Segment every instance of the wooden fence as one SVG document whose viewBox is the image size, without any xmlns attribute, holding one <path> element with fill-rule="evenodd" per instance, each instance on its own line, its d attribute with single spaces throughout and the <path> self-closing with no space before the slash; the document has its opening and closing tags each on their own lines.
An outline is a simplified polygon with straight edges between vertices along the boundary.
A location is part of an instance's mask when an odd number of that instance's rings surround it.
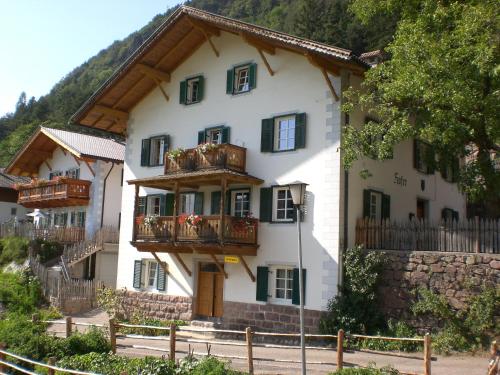
<svg viewBox="0 0 500 375">
<path fill-rule="evenodd" d="M 400 250 L 480 253 L 500 254 L 500 220 L 486 219 L 476 219 L 456 221 L 452 220 L 438 223 L 416 220 L 401 222 L 386 220 L 379 221 L 374 219 L 358 219 L 356 226 L 356 244 L 371 250 Z"/>
</svg>

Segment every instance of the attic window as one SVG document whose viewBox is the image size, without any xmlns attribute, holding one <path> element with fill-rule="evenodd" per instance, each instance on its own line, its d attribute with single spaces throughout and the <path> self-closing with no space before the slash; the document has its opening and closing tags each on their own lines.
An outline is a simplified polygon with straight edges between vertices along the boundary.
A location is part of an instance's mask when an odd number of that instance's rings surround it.
<svg viewBox="0 0 500 375">
<path fill-rule="evenodd" d="M 233 95 L 242 93 L 250 91 L 256 87 L 256 64 L 246 64 L 239 66 L 235 67 L 227 71 L 227 83 L 226 90 L 227 94 Z"/>
<path fill-rule="evenodd" d="M 200 102 L 203 98 L 204 82 L 204 76 L 198 76 L 196 77 L 190 78 L 180 82 L 180 104 L 184 104 L 187 105 L 196 103 Z"/>
</svg>

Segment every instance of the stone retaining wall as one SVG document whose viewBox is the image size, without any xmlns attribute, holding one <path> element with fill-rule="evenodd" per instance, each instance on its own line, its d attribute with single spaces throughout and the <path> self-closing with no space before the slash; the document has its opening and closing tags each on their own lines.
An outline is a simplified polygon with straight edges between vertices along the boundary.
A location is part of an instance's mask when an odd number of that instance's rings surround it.
<svg viewBox="0 0 500 375">
<path fill-rule="evenodd" d="M 416 322 L 409 310 L 414 298 L 411 293 L 416 287 L 426 287 L 447 298 L 451 306 L 457 309 L 463 309 L 466 305 L 469 298 L 480 293 L 483 285 L 491 287 L 500 285 L 500 254 L 477 254 L 433 252 L 384 251 L 388 259 L 382 277 L 382 284 L 379 290 L 379 296 L 382 309 L 387 316 L 399 319 L 403 318 L 416 326 L 424 326 L 425 322 Z"/>
<path fill-rule="evenodd" d="M 134 312 L 138 312 L 148 317 L 165 320 L 192 320 L 192 297 L 173 296 L 155 293 L 128 291 L 120 291 L 121 303 L 118 313 L 129 319 Z"/>
</svg>

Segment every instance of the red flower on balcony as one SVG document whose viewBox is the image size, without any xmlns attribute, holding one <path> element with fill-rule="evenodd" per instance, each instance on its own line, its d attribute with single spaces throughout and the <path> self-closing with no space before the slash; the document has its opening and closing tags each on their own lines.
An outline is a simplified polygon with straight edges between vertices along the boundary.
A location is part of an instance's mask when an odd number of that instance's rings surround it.
<svg viewBox="0 0 500 375">
<path fill-rule="evenodd" d="M 251 213 L 243 217 L 237 218 L 232 218 L 232 228 L 234 232 L 241 233 L 248 233 L 250 229 L 252 229 L 256 227 L 258 220 L 253 217 Z"/>
<path fill-rule="evenodd" d="M 203 218 L 201 215 L 191 214 L 190 215 L 186 214 L 182 214 L 179 218 L 178 221 L 180 225 L 184 225 L 185 224 L 189 226 L 189 227 L 193 227 L 197 228 L 203 222 Z"/>
</svg>

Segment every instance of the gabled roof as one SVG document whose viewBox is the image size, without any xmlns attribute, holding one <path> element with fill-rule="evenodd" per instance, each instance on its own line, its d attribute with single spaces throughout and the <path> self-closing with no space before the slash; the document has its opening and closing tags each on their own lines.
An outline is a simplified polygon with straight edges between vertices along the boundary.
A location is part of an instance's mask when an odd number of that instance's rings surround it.
<svg viewBox="0 0 500 375">
<path fill-rule="evenodd" d="M 39 166 L 47 159 L 51 158 L 53 151 L 58 147 L 72 154 L 75 158 L 87 161 L 92 161 L 96 159 L 121 163 L 124 161 L 125 149 L 125 145 L 119 141 L 95 136 L 44 127 L 40 127 L 23 146 L 16 154 L 4 171 L 15 175 L 26 176 L 32 176 L 37 174 Z"/>
<path fill-rule="evenodd" d="M 220 30 L 241 36 L 245 42 L 264 52 L 273 53 L 276 47 L 306 56 L 312 63 L 337 74 L 340 68 L 346 68 L 360 75 L 370 66 L 354 55 L 351 51 L 261 27 L 182 5 L 125 61 L 103 85 L 92 95 L 72 117 L 70 121 L 86 126 L 98 128 L 117 133 L 125 133 L 129 111 L 161 82 L 169 82 L 171 73 L 198 48 L 213 37 L 220 35 Z"/>
<path fill-rule="evenodd" d="M 0 188 L 12 188 L 16 184 L 28 183 L 32 180 L 28 177 L 24 177 L 6 174 L 4 168 L 0 168 Z"/>
</svg>

